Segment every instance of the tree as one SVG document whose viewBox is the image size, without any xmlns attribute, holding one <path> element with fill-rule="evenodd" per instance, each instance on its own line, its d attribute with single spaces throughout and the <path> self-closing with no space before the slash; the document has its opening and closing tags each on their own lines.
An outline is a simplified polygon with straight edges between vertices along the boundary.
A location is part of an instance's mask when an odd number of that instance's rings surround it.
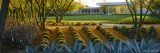
<svg viewBox="0 0 160 53">
<path fill-rule="evenodd" d="M 137 39 L 141 38 L 141 33 L 140 32 L 144 21 L 147 15 L 149 10 L 147 9 L 145 12 L 146 13 L 142 13 L 144 12 L 143 10 L 146 6 L 144 5 L 148 4 L 150 5 L 147 5 L 147 8 L 149 8 L 151 3 L 154 1 L 152 0 L 146 0 L 150 2 L 149 3 L 145 3 L 145 0 L 126 0 L 128 8 L 131 14 L 133 23 L 134 25 L 132 29 L 133 31 L 134 34 L 135 32 L 135 36 L 132 38 L 139 38 Z M 139 17 L 138 18 L 138 16 L 139 16 Z"/>
<path fill-rule="evenodd" d="M 149 8 L 151 4 L 152 4 L 154 0 L 126 0 L 127 5 L 132 17 L 133 22 L 135 29 L 140 28 L 141 28 L 144 21 L 147 15 L 149 10 L 147 9 L 144 15 L 143 11 L 144 13 L 143 9 L 146 7 Z M 144 3 L 147 1 L 148 1 L 148 3 Z M 138 17 L 138 16 L 140 16 L 139 20 Z M 144 5 L 149 4 L 146 6 Z M 139 12 L 136 11 L 140 10 L 139 11 Z M 139 14 L 138 15 L 138 13 L 139 13 Z"/>
<path fill-rule="evenodd" d="M 73 2 L 70 6 L 68 10 L 70 12 L 75 12 L 79 10 L 84 8 L 85 6 L 85 5 L 79 2 L 75 1 L 76 2 Z"/>
<path fill-rule="evenodd" d="M 108 10 L 107 7 L 107 5 L 102 5 L 101 8 L 104 14 L 107 14 L 106 10 Z"/>
<path fill-rule="evenodd" d="M 8 8 L 9 6 L 10 0 L 2 0 L 2 4 L 0 14 L 0 35 L 1 37 L 1 33 L 2 33 L 4 28 L 5 22 L 7 15 Z"/>
<path fill-rule="evenodd" d="M 37 24 L 38 25 L 40 30 L 43 31 L 45 30 L 45 23 L 47 18 L 49 14 L 49 13 L 54 6 L 56 4 L 54 3 L 58 1 L 56 0 L 26 0 L 27 5 L 30 6 L 31 10 L 32 8 L 32 14 L 34 9 L 36 13 L 33 14 L 38 16 L 36 19 L 35 17 Z M 36 4 L 33 4 L 34 3 Z"/>
<path fill-rule="evenodd" d="M 67 11 L 68 13 L 69 8 L 74 1 L 75 0 L 57 0 L 59 1 L 55 2 L 53 10 L 56 18 L 56 23 L 61 23 L 61 21 L 63 18 L 63 17 L 66 13 Z"/>
<path fill-rule="evenodd" d="M 160 17 L 160 0 L 154 0 L 154 2 L 152 4 L 150 4 L 151 5 L 149 8 L 146 7 L 146 9 L 148 9 L 152 13 L 152 15 L 156 15 L 157 17 Z M 146 3 L 148 2 L 146 1 Z M 149 5 L 149 4 L 148 5 Z"/>
</svg>

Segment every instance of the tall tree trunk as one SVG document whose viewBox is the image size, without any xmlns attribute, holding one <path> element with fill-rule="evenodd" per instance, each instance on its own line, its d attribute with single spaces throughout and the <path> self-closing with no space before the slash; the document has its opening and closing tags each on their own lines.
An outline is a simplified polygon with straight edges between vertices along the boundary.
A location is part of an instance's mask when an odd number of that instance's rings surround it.
<svg viewBox="0 0 160 53">
<path fill-rule="evenodd" d="M 60 16 L 59 22 L 60 24 L 63 18 L 64 14 Z"/>
<path fill-rule="evenodd" d="M 140 17 L 139 24 L 139 28 L 143 27 L 142 26 L 143 20 L 143 1 L 142 0 L 138 1 L 140 2 Z"/>
<path fill-rule="evenodd" d="M 2 36 L 1 32 L 2 33 L 4 28 L 5 22 L 7 15 L 8 8 L 9 6 L 10 0 L 2 0 L 1 12 L 0 13 L 0 36 Z"/>
<path fill-rule="evenodd" d="M 60 16 L 56 15 L 56 23 L 59 23 L 59 17 Z"/>
</svg>

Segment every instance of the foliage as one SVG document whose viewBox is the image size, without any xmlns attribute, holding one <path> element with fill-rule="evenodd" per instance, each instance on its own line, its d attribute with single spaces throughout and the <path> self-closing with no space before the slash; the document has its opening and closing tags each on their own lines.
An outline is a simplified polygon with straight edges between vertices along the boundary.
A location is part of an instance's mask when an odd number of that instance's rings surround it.
<svg viewBox="0 0 160 53">
<path fill-rule="evenodd" d="M 11 20 L 7 20 L 5 26 L 3 33 L 2 39 L 4 47 L 5 45 L 7 49 L 7 47 L 12 48 L 23 48 L 27 45 L 28 45 L 32 44 L 33 40 L 37 37 L 36 35 L 38 31 L 38 26 L 35 25 L 35 23 L 21 23 L 17 24 L 17 22 L 12 20 L 11 22 Z"/>
<path fill-rule="evenodd" d="M 53 1 L 55 2 L 53 10 L 54 14 L 56 18 L 56 23 L 61 23 L 61 21 L 63 18 L 63 17 L 66 13 L 67 11 L 68 13 L 69 8 L 74 1 L 75 0 L 56 0 L 58 1 Z"/>
<path fill-rule="evenodd" d="M 89 44 L 88 49 L 88 53 L 103 53 L 104 48 L 103 50 L 104 47 L 103 46 L 103 41 L 98 37 L 96 36 L 98 35 L 93 34 L 93 32 L 88 28 L 90 27 L 83 26 L 82 29 L 87 35 L 89 39 L 89 43 L 88 46 Z"/>
<path fill-rule="evenodd" d="M 147 14 L 148 14 L 148 9 L 147 10 L 144 14 L 143 12 L 144 12 L 143 9 L 144 8 L 146 7 L 149 8 L 151 4 L 152 4 L 154 0 L 148 0 L 150 1 L 146 0 L 147 1 L 149 2 L 147 4 L 149 5 L 146 5 L 145 0 L 130 0 L 126 0 L 127 5 L 132 17 L 133 22 L 133 26 L 134 25 L 136 30 L 139 30 L 136 28 L 141 28 L 145 19 Z M 140 17 L 139 21 L 138 19 L 138 13 Z M 139 12 L 136 11 L 140 10 L 139 11 Z M 143 16 L 144 15 L 144 18 Z"/>
<path fill-rule="evenodd" d="M 156 53 L 160 52 L 160 48 L 159 50 L 160 46 L 160 43 L 156 42 L 152 39 L 151 39 L 147 41 L 142 38 L 140 42 L 136 41 L 135 39 L 127 43 L 128 47 L 129 47 L 134 50 L 132 51 L 135 53 L 147 53 L 145 52 L 150 53 Z"/>
<path fill-rule="evenodd" d="M 74 39 L 74 46 L 72 50 L 72 53 L 81 53 L 86 52 L 86 47 L 87 47 L 84 41 L 81 37 L 76 31 L 75 28 L 71 27 L 69 27 L 69 31 L 70 30 L 72 35 Z"/>
<path fill-rule="evenodd" d="M 154 0 L 154 1 L 150 6 L 148 9 L 146 6 L 146 10 L 147 8 L 153 15 L 157 15 L 159 18 L 160 10 L 160 6 L 159 8 L 160 4 L 160 0 Z M 148 3 L 147 1 L 145 2 Z M 148 5 L 149 5 L 150 4 L 148 4 Z"/>
<path fill-rule="evenodd" d="M 70 5 L 70 6 L 68 10 L 70 12 L 74 12 L 79 11 L 79 10 L 84 8 L 86 6 L 83 4 L 79 2 L 75 1 Z"/>
<path fill-rule="evenodd" d="M 136 31 L 134 25 L 132 28 L 128 28 L 125 26 L 120 27 L 118 26 L 114 26 L 113 29 L 119 32 L 120 32 L 126 36 L 132 39 L 138 39 L 136 38 L 140 39 L 145 38 L 145 40 L 151 40 L 149 39 L 158 37 L 158 33 L 155 28 L 156 27 L 151 26 L 148 31 L 147 28 L 142 27 L 141 29 L 140 27 L 138 31 Z M 139 33 L 136 33 L 137 32 Z"/>
<path fill-rule="evenodd" d="M 56 33 L 57 37 L 56 41 L 53 42 L 51 46 L 51 52 L 57 53 L 58 52 L 71 52 L 71 51 L 67 46 L 67 44 L 64 38 L 64 34 L 63 33 L 59 27 L 56 27 Z"/>
</svg>

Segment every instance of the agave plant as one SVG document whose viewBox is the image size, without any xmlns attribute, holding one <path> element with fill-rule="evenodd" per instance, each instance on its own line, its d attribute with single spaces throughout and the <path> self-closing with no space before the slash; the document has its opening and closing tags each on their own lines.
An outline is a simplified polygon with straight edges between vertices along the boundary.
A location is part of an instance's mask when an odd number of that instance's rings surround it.
<svg viewBox="0 0 160 53">
<path fill-rule="evenodd" d="M 99 39 L 89 28 L 90 27 L 85 27 L 81 29 L 85 29 L 83 31 L 86 33 L 90 41 L 89 42 L 88 47 L 89 45 L 88 49 L 88 53 L 103 53 L 103 44 L 102 40 Z"/>
<path fill-rule="evenodd" d="M 91 41 L 89 41 L 88 47 L 88 51 L 87 49 L 88 53 L 104 53 L 104 44 L 101 42 L 94 43 Z"/>
<path fill-rule="evenodd" d="M 160 43 L 158 42 L 156 42 L 152 39 L 148 41 L 147 41 L 144 39 L 143 39 L 139 42 L 134 39 L 135 40 L 131 40 L 128 44 L 128 46 L 132 49 L 134 53 L 159 53 L 160 51 Z"/>
<path fill-rule="evenodd" d="M 158 33 L 155 28 L 156 27 L 151 26 L 153 27 L 150 27 L 149 31 L 148 31 L 146 39 L 147 38 L 148 39 L 152 38 L 156 38 L 158 34 Z"/>
<path fill-rule="evenodd" d="M 81 53 L 86 52 L 86 43 L 85 45 L 84 41 L 76 31 L 73 27 L 71 27 L 69 28 L 74 39 L 74 47 L 72 49 L 72 53 Z"/>
<path fill-rule="evenodd" d="M 105 49 L 105 53 L 132 53 L 132 49 L 129 48 L 126 43 L 122 42 L 123 41 L 119 41 L 113 40 L 115 41 L 107 41 L 107 45 L 105 47 L 106 51 Z"/>
<path fill-rule="evenodd" d="M 71 52 L 71 51 L 67 45 L 66 41 L 65 41 L 63 32 L 60 30 L 61 29 L 57 27 L 56 29 L 57 33 L 56 32 L 57 37 L 56 41 L 53 42 L 51 46 L 51 51 L 52 53 L 63 52 Z"/>
<path fill-rule="evenodd" d="M 27 53 L 34 53 L 33 48 L 29 46 L 26 46 L 25 51 Z"/>
</svg>

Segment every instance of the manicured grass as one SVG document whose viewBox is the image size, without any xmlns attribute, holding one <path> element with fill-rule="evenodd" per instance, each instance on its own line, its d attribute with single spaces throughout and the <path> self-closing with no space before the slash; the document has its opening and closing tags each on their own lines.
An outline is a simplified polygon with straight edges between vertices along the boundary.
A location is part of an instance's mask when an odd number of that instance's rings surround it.
<svg viewBox="0 0 160 53">
<path fill-rule="evenodd" d="M 119 23 L 132 21 L 131 16 L 132 15 L 78 15 L 74 16 L 64 16 L 64 17 L 62 22 L 99 22 L 112 23 Z M 145 19 L 152 21 L 156 22 L 160 20 L 160 19 L 157 18 L 153 16 L 147 16 L 147 18 Z M 50 22 L 51 21 L 55 21 L 55 17 L 49 17 Z M 155 21 L 155 20 L 156 20 L 157 21 Z"/>
</svg>

